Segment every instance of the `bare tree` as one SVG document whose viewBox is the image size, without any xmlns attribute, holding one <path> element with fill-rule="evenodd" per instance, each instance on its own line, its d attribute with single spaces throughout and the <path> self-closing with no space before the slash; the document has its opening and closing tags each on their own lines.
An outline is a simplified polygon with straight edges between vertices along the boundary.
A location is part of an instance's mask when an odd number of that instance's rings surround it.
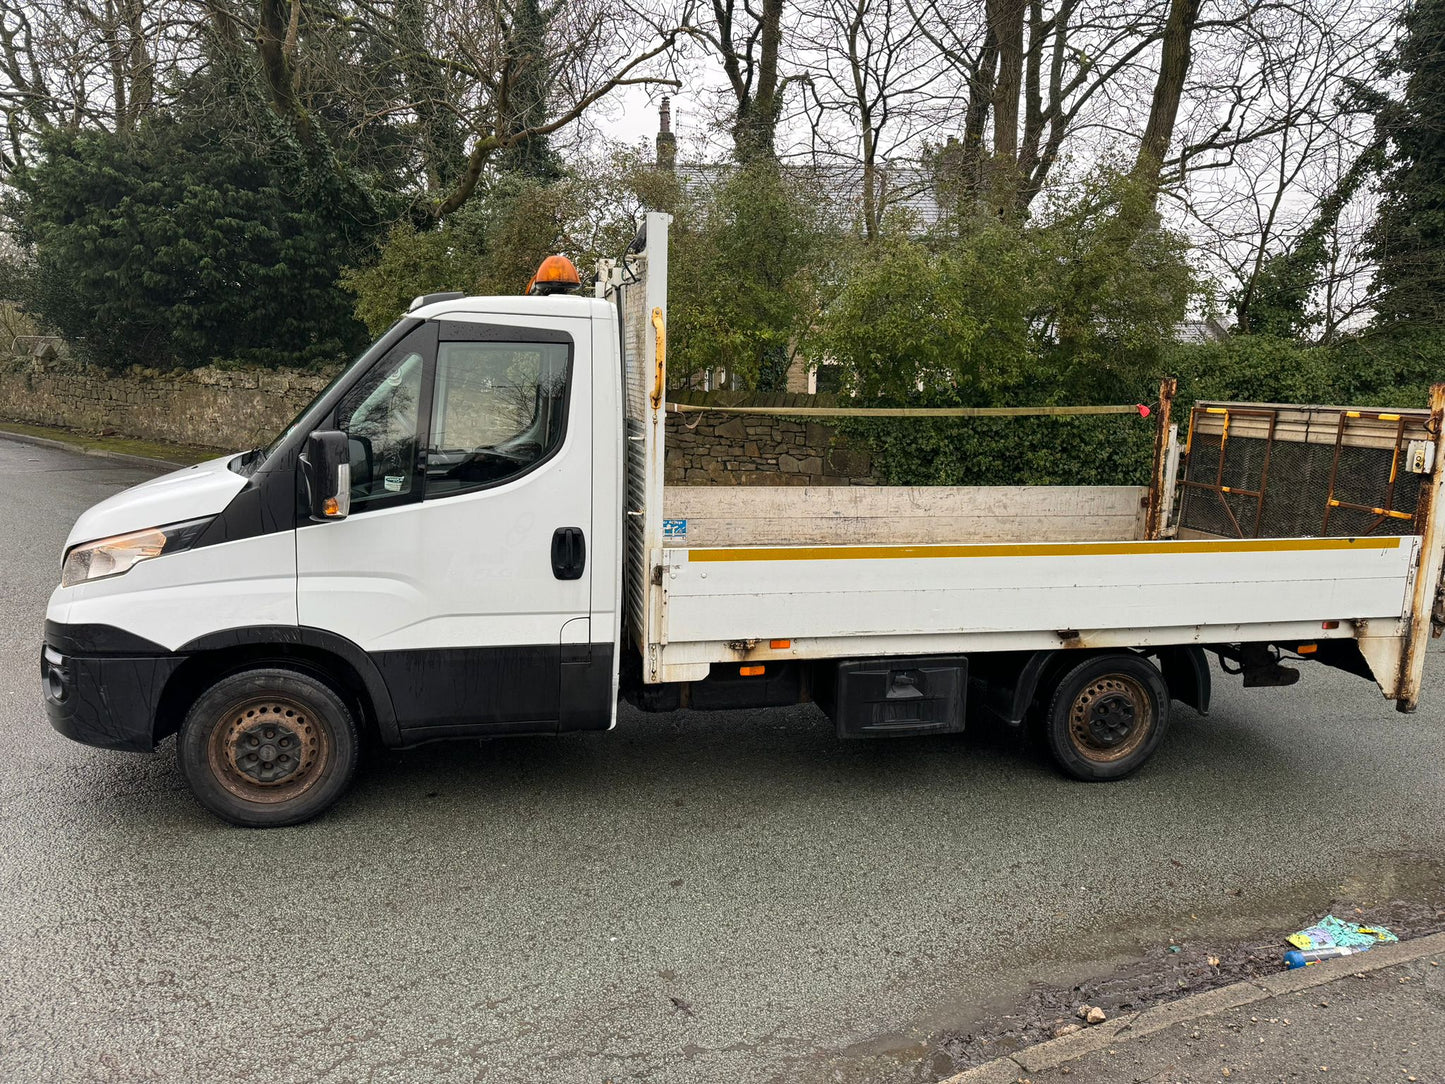
<svg viewBox="0 0 1445 1084">
<path fill-rule="evenodd" d="M 895 153 L 901 154 L 936 122 L 930 90 L 941 74 L 932 53 L 902 0 L 820 0 L 805 13 L 803 34 L 808 76 L 806 87 L 811 106 L 814 146 L 857 165 L 859 180 L 859 208 L 864 236 L 871 241 L 879 236 L 882 218 L 892 198 L 910 194 L 910 187 L 890 183 L 886 164 Z M 842 131 L 836 135 L 830 129 L 833 120 L 841 119 Z"/>
<path fill-rule="evenodd" d="M 472 195 L 486 165 L 499 151 L 557 131 L 575 121 L 602 98 L 624 86 L 677 84 L 661 70 L 684 27 L 666 21 L 667 12 L 647 16 L 642 10 L 596 0 L 559 7 L 550 27 L 543 63 L 551 75 L 552 111 L 549 117 L 518 126 L 510 105 L 521 74 L 510 31 L 515 12 L 502 7 L 458 10 L 438 2 L 435 14 L 441 26 L 432 51 L 432 62 L 446 66 L 467 84 L 461 100 L 444 103 L 454 114 L 471 143 L 465 165 L 454 184 L 434 202 L 438 218 L 457 210 Z"/>
<path fill-rule="evenodd" d="M 1165 157 L 1171 145 L 1176 121 L 1192 56 L 1192 39 L 1200 10 L 1201 0 L 1170 0 L 1168 16 L 1163 30 L 1157 81 L 1151 100 L 1149 112 L 1135 161 L 1134 176 L 1152 189 L 1157 185 Z"/>
<path fill-rule="evenodd" d="M 424 214 L 441 217 L 464 205 L 496 153 L 574 123 L 599 100 L 625 86 L 673 82 L 665 68 L 688 10 L 578 0 L 549 9 L 544 43 L 520 47 L 517 0 L 459 4 L 446 0 L 0 0 L 0 107 L 5 115 L 8 167 L 21 160 L 34 135 L 50 127 L 130 129 L 187 75 L 209 66 L 235 66 L 222 88 L 258 84 L 276 115 L 289 122 L 305 144 L 346 157 L 349 143 L 386 129 L 389 139 L 411 139 L 413 176 L 422 183 Z M 518 125 L 512 106 L 524 81 L 537 77 L 537 65 L 545 70 L 550 111 Z"/>
<path fill-rule="evenodd" d="M 1088 157 L 1097 160 L 1128 126 L 1128 119 L 1140 112 L 1152 55 L 1169 26 L 1153 5 L 1079 0 L 987 0 L 981 9 L 977 0 L 909 0 L 912 12 L 954 85 L 955 127 L 962 137 L 946 164 L 965 201 L 978 201 L 998 214 L 1025 214 L 1046 184 L 1069 139 L 1089 142 Z M 1162 104 L 1157 130 L 1165 115 Z"/>
<path fill-rule="evenodd" d="M 1368 160 L 1376 146 L 1371 120 L 1355 103 L 1350 87 L 1370 80 L 1377 54 L 1390 37 L 1393 13 L 1389 5 L 1356 5 L 1344 11 L 1320 0 L 1295 0 L 1287 4 L 1214 9 L 1196 28 L 1196 59 L 1184 91 L 1179 146 L 1164 162 L 1163 177 L 1177 217 L 1194 238 L 1202 261 L 1228 297 L 1240 330 L 1252 330 L 1256 288 L 1269 268 L 1279 271 L 1281 258 L 1293 260 L 1293 274 L 1304 273 L 1305 247 L 1313 249 L 1307 260 L 1315 268 L 1319 335 L 1329 338 L 1356 316 L 1363 304 L 1366 270 L 1359 244 L 1368 215 Z"/>
<path fill-rule="evenodd" d="M 159 87 L 193 57 L 192 41 L 179 0 L 0 0 L 0 110 L 5 122 L 5 144 L 0 164 L 7 171 L 22 163 L 35 136 L 49 129 L 94 127 L 112 131 L 130 131 L 158 103 Z"/>
<path fill-rule="evenodd" d="M 785 52 L 790 30 L 787 0 L 759 0 L 756 8 L 751 0 L 711 0 L 710 18 L 689 27 L 689 35 L 706 50 L 722 69 L 729 103 L 728 120 L 736 161 L 745 164 L 777 159 L 777 137 L 788 88 L 803 75 L 797 72 L 784 73 Z"/>
</svg>

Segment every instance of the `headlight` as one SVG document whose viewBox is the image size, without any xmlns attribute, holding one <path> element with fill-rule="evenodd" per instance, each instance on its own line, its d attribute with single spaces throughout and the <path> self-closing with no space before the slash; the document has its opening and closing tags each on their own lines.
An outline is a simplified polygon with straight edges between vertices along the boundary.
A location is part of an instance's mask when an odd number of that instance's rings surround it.
<svg viewBox="0 0 1445 1084">
<path fill-rule="evenodd" d="M 158 528 L 151 528 L 73 546 L 64 556 L 61 577 L 61 587 L 68 587 L 88 581 L 122 574 L 141 561 L 189 548 L 213 519 L 209 517 Z"/>
</svg>

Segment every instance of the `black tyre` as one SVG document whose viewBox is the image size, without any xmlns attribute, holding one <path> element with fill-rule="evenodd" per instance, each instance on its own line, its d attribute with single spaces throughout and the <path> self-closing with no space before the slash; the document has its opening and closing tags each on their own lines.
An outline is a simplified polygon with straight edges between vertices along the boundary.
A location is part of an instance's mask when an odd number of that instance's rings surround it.
<svg viewBox="0 0 1445 1084">
<path fill-rule="evenodd" d="M 353 715 L 333 689 L 311 676 L 287 669 L 269 668 L 240 672 L 221 679 L 198 698 L 189 711 L 177 741 L 179 767 L 196 798 L 208 809 L 231 824 L 247 827 L 275 827 L 301 823 L 322 813 L 347 790 L 356 769 L 360 741 Z"/>
<path fill-rule="evenodd" d="M 1170 715 L 1170 697 L 1160 672 L 1143 656 L 1121 653 L 1090 657 L 1062 674 L 1045 715 L 1045 730 L 1052 755 L 1061 769 L 1072 777 L 1087 781 L 1117 780 L 1135 771 L 1152 755 L 1166 733 Z"/>
</svg>

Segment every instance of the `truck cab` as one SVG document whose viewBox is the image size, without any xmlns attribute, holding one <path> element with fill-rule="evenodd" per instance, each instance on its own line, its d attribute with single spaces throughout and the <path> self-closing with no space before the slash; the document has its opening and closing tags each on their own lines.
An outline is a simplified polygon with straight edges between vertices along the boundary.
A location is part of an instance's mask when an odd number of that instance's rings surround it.
<svg viewBox="0 0 1445 1084">
<path fill-rule="evenodd" d="M 146 751 L 181 729 L 181 767 L 204 804 L 236 823 L 266 825 L 304 820 L 335 799 L 350 777 L 363 731 L 394 747 L 444 738 L 611 728 L 616 717 L 622 521 L 621 385 L 616 309 L 601 299 L 555 296 L 424 299 L 351 365 L 267 448 L 198 464 L 113 496 L 82 515 L 66 542 L 62 581 L 48 604 L 42 665 L 48 713 L 61 734 L 107 748 Z"/>
</svg>

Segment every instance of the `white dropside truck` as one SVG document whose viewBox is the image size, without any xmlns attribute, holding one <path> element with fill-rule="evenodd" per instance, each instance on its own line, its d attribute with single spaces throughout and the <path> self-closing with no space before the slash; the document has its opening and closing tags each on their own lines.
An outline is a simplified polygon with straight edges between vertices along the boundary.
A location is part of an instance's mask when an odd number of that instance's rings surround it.
<svg viewBox="0 0 1445 1084">
<path fill-rule="evenodd" d="M 817 701 L 844 737 L 952 733 L 978 713 L 1041 727 L 1062 770 L 1083 780 L 1117 779 L 1142 765 L 1165 735 L 1173 700 L 1208 711 L 1208 650 L 1248 684 L 1288 684 L 1299 675 L 1280 660 L 1308 658 L 1371 678 L 1405 711 L 1416 707 L 1427 640 L 1440 621 L 1442 387 L 1427 412 L 1205 403 L 1194 410 L 1184 451 L 1161 429 L 1150 487 L 665 487 L 667 219 L 651 214 L 627 258 L 599 266 L 595 297 L 564 296 L 544 273 L 533 297 L 427 296 L 348 368 L 270 446 L 179 470 L 112 497 L 84 513 L 70 534 L 45 624 L 41 671 L 50 720 L 63 735 L 106 748 L 147 751 L 176 734 L 180 767 L 200 802 L 227 821 L 255 827 L 298 823 L 328 808 L 349 785 L 363 740 L 399 748 L 436 739 L 611 729 L 620 694 L 645 710 L 728 709 Z"/>
</svg>

